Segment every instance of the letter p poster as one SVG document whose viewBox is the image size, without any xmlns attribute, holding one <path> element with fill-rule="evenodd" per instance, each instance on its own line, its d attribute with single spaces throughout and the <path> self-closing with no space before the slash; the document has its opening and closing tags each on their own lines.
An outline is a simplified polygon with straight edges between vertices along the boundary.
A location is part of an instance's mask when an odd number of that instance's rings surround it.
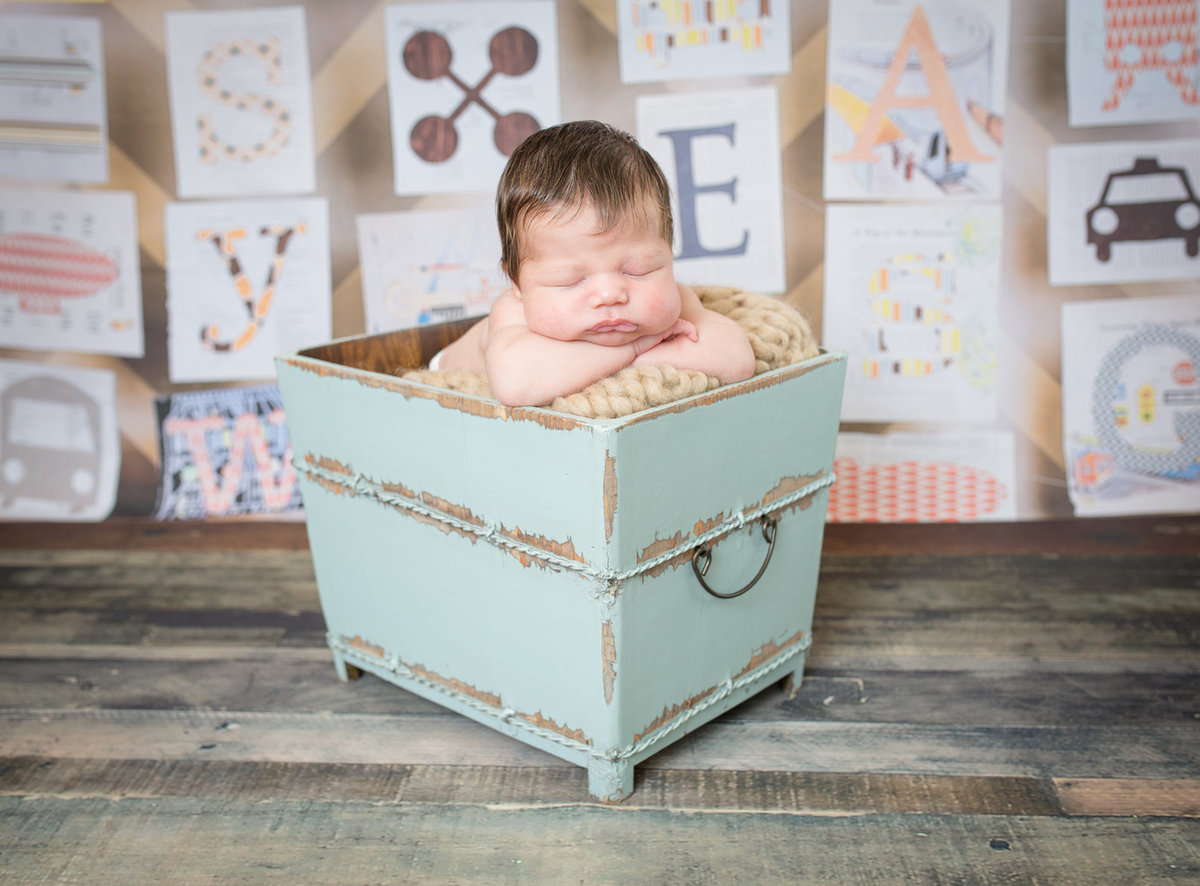
<svg viewBox="0 0 1200 886">
<path fill-rule="evenodd" d="M 826 200 L 890 200 L 995 199 L 1001 195 L 1002 152 L 1009 35 L 1009 5 L 1007 0 L 840 0 L 829 3 L 824 158 L 824 196 Z"/>
</svg>

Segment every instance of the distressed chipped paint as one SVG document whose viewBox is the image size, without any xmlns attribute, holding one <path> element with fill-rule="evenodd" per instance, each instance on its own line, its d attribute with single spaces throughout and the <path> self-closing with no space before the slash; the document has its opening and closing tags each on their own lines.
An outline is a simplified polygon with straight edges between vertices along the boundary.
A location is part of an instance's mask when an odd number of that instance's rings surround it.
<svg viewBox="0 0 1200 886">
<path fill-rule="evenodd" d="M 607 620 L 601 623 L 601 640 L 602 674 L 605 703 L 611 705 L 613 698 L 613 692 L 616 679 L 616 648 L 613 633 L 612 620 Z"/>
<path fill-rule="evenodd" d="M 845 360 L 835 353 L 623 419 L 583 419 L 540 409 L 508 409 L 494 402 L 327 361 L 322 347 L 277 362 L 303 492 L 318 589 L 339 676 L 359 667 L 589 770 L 589 792 L 610 803 L 632 791 L 632 766 L 663 746 L 769 685 L 801 672 L 808 644 Z M 721 601 L 701 589 L 689 565 L 697 543 L 711 546 L 713 587 L 736 588 L 757 570 L 767 552 L 757 520 L 768 513 L 778 520 L 775 550 L 761 581 L 744 597 Z M 361 353 L 372 345 L 367 338 L 347 349 Z"/>
<path fill-rule="evenodd" d="M 682 531 L 678 531 L 668 538 L 660 539 L 656 538 L 653 542 L 638 553 L 637 562 L 643 563 L 670 551 L 676 550 L 685 544 L 686 536 Z"/>
<path fill-rule="evenodd" d="M 611 540 L 618 499 L 618 486 L 615 468 L 615 459 L 610 452 L 606 451 L 605 456 L 602 492 L 604 514 L 605 536 L 606 543 Z"/>
</svg>

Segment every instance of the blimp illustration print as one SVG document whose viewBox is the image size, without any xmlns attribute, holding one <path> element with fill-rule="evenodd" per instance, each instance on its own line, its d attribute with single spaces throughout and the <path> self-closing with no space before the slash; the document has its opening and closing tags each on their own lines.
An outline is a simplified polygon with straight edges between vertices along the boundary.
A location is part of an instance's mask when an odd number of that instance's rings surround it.
<svg viewBox="0 0 1200 886">
<path fill-rule="evenodd" d="M 0 346 L 112 354 L 127 357 L 142 357 L 143 351 L 140 269 L 133 194 L 125 192 L 83 193 L 29 189 L 4 190 L 0 207 Z"/>
</svg>

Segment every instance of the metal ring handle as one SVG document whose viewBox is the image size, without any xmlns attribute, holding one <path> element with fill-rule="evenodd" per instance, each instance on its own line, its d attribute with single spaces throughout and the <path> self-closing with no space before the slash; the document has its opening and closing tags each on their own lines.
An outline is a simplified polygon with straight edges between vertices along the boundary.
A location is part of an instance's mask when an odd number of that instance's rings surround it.
<svg viewBox="0 0 1200 886">
<path fill-rule="evenodd" d="M 762 532 L 764 539 L 768 544 L 766 555 L 759 569 L 747 584 L 738 590 L 728 593 L 722 593 L 715 590 L 706 582 L 705 578 L 712 558 L 710 546 L 705 545 L 698 547 L 693 554 L 691 562 L 697 579 L 706 592 L 715 597 L 722 599 L 732 599 L 749 591 L 763 575 L 771 559 L 776 541 L 777 521 L 769 516 L 762 516 Z"/>
</svg>

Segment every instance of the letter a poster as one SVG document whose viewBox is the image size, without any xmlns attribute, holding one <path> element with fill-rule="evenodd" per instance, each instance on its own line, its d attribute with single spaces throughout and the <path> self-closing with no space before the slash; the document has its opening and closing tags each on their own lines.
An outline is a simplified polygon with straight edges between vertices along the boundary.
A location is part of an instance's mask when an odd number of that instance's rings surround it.
<svg viewBox="0 0 1200 886">
<path fill-rule="evenodd" d="M 1008 0 L 954 0 L 920 3 L 910 0 L 838 0 L 829 4 L 824 159 L 824 196 L 826 200 L 894 200 L 995 199 L 1001 195 L 1002 151 L 1009 34 Z"/>
</svg>

